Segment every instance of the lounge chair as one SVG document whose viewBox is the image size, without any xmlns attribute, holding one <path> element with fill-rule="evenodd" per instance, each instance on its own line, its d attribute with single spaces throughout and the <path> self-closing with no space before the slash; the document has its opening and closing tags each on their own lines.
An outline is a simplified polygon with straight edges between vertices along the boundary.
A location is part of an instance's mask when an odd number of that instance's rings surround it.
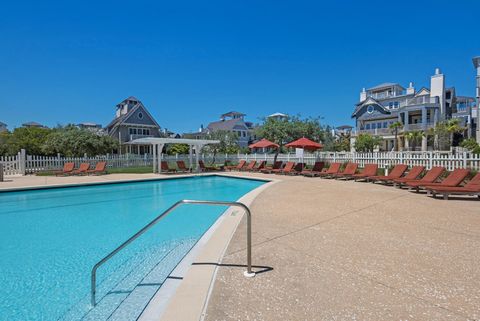
<svg viewBox="0 0 480 321">
<path fill-rule="evenodd" d="M 402 176 L 408 168 L 408 165 L 402 164 L 398 164 L 396 165 L 395 165 L 391 172 L 387 175 L 386 176 L 378 175 L 367 177 L 367 181 L 371 181 L 374 183 L 378 181 L 381 182 L 387 182 L 397 178 L 403 177 Z"/>
<path fill-rule="evenodd" d="M 427 193 L 435 198 L 437 194 L 443 195 L 444 200 L 448 200 L 449 195 L 469 195 L 476 196 L 480 199 L 480 173 L 477 173 L 472 179 L 463 186 L 459 187 L 454 187 L 440 186 L 432 187 L 428 186 L 426 187 Z"/>
<path fill-rule="evenodd" d="M 295 165 L 295 162 L 289 162 L 291 161 L 287 162 L 283 168 L 273 169 L 272 170 L 270 173 L 279 174 L 284 174 L 288 173 L 292 171 Z"/>
<path fill-rule="evenodd" d="M 282 168 L 283 162 L 281 161 L 276 161 L 272 166 L 268 167 L 266 167 L 260 170 L 261 173 L 267 173 L 265 174 L 271 173 L 272 170 L 277 170 Z"/>
<path fill-rule="evenodd" d="M 362 172 L 345 178 L 348 179 L 353 178 L 355 182 L 356 181 L 361 180 L 365 180 L 369 177 L 374 176 L 377 174 L 378 166 L 378 164 L 366 164 Z"/>
<path fill-rule="evenodd" d="M 303 168 L 301 173 L 300 174 L 305 176 L 312 177 L 316 176 L 318 173 L 322 172 L 323 169 L 325 165 L 325 162 L 321 161 L 317 161 L 312 168 L 313 169 L 309 169 Z"/>
<path fill-rule="evenodd" d="M 348 163 L 343 171 L 336 174 L 332 175 L 332 178 L 343 178 L 350 177 L 355 174 L 358 168 L 358 163 L 354 163 L 350 162 L 351 163 Z"/>
<path fill-rule="evenodd" d="M 277 174 L 292 175 L 298 174 L 300 167 L 301 169 L 302 163 L 295 164 L 295 162 L 287 162 L 284 168 L 275 173 Z"/>
<path fill-rule="evenodd" d="M 258 172 L 263 169 L 264 169 L 266 165 L 266 161 L 264 160 L 263 160 L 259 162 L 258 165 L 251 170 L 253 172 Z"/>
<path fill-rule="evenodd" d="M 172 168 L 170 168 L 167 161 L 161 161 L 161 173 L 167 173 L 165 174 L 174 173 L 176 172 L 176 169 Z"/>
<path fill-rule="evenodd" d="M 81 163 L 78 169 L 74 170 L 70 172 L 70 175 L 82 175 L 86 174 L 90 167 L 90 164 L 88 163 Z"/>
<path fill-rule="evenodd" d="M 186 167 L 186 165 L 184 161 L 182 160 L 178 160 L 180 161 L 176 161 L 177 167 L 177 171 L 182 173 L 186 173 L 190 172 L 190 169 Z"/>
<path fill-rule="evenodd" d="M 284 174 L 293 175 L 300 175 L 302 171 L 304 167 L 305 169 L 306 164 L 301 162 L 298 162 L 290 172 Z"/>
<path fill-rule="evenodd" d="M 201 171 L 203 172 L 214 171 L 218 171 L 219 169 L 214 166 L 206 166 L 204 162 L 202 161 L 204 160 L 199 160 L 198 163 L 199 166 Z"/>
<path fill-rule="evenodd" d="M 236 170 L 241 170 L 241 167 L 242 169 L 244 165 L 245 167 L 246 161 L 247 160 L 240 160 L 238 164 L 234 166 L 227 166 L 226 165 L 225 170 L 231 170 L 229 171 Z"/>
<path fill-rule="evenodd" d="M 331 163 L 330 167 L 325 171 L 323 171 L 317 174 L 316 176 L 322 177 L 324 178 L 329 177 L 338 173 L 341 167 L 341 163 Z"/>
<path fill-rule="evenodd" d="M 95 168 L 91 170 L 87 170 L 86 172 L 89 176 L 90 174 L 95 175 L 106 174 L 106 168 L 107 162 L 103 161 L 101 161 L 96 164 Z"/>
<path fill-rule="evenodd" d="M 250 161 L 248 165 L 241 168 L 240 171 L 250 171 L 255 167 L 256 163 L 256 162 L 257 161 L 254 160 Z"/>
<path fill-rule="evenodd" d="M 75 164 L 74 162 L 68 162 L 64 164 L 63 169 L 63 170 L 58 171 L 54 171 L 54 174 L 57 176 L 64 176 L 69 174 L 74 170 Z"/>
<path fill-rule="evenodd" d="M 441 187 L 439 186 L 446 187 L 444 186 L 451 187 L 455 187 L 461 184 L 469 174 L 471 172 L 467 169 L 456 169 L 448 175 L 444 180 L 438 183 L 413 182 L 408 182 L 405 184 L 409 190 L 415 189 L 417 192 L 421 189 L 425 189 L 427 187 Z"/>
<path fill-rule="evenodd" d="M 411 171 L 406 176 L 402 178 L 398 178 L 393 180 L 394 187 L 398 186 L 400 187 L 404 185 L 408 182 L 422 182 L 426 184 L 435 182 L 442 174 L 445 170 L 445 168 L 443 167 L 433 167 L 421 178 L 412 179 L 408 177 Z"/>
</svg>

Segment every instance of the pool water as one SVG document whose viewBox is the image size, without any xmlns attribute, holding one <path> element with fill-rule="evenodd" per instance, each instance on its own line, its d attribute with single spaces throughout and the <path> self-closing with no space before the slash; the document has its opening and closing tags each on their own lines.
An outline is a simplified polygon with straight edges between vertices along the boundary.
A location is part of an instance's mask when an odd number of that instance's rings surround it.
<svg viewBox="0 0 480 321">
<path fill-rule="evenodd" d="M 97 271 L 97 308 L 90 310 L 90 272 L 94 264 L 178 200 L 189 199 L 234 201 L 265 182 L 260 181 L 213 176 L 197 177 L 37 190 L 0 193 L 0 320 L 19 321 L 36 320 L 135 320 L 168 275 L 208 229 L 227 208 L 202 205 L 183 205 L 130 245 Z M 120 308 L 122 302 L 128 302 L 129 309 Z"/>
</svg>

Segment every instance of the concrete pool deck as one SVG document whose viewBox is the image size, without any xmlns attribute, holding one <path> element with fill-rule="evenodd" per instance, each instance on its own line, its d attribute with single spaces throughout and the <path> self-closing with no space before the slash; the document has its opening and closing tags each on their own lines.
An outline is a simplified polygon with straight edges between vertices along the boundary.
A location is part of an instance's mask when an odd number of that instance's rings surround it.
<svg viewBox="0 0 480 321">
<path fill-rule="evenodd" d="M 480 318 L 480 201 L 476 198 L 456 198 L 446 201 L 390 187 L 365 183 L 295 177 L 277 177 L 284 180 L 267 189 L 256 198 L 251 206 L 254 232 L 253 264 L 265 271 L 252 279 L 245 279 L 234 265 L 241 263 L 245 255 L 244 234 L 241 224 L 230 243 L 218 272 L 204 320 L 457 320 L 472 320 Z"/>
<path fill-rule="evenodd" d="M 253 222 L 253 264 L 259 273 L 255 278 L 247 279 L 241 274 L 245 268 L 245 223 L 240 223 L 216 271 L 215 283 L 211 286 L 208 304 L 197 320 L 336 320 L 472 320 L 480 318 L 480 200 L 472 197 L 454 197 L 447 201 L 380 185 L 299 177 L 287 177 L 276 175 L 254 175 L 246 173 L 231 173 L 236 176 L 280 179 L 252 199 L 251 207 Z M 166 175 L 142 174 L 113 174 L 99 177 L 48 178 L 47 184 L 67 184 L 170 177 Z M 0 188 L 42 185 L 43 177 L 15 177 L 13 181 L 0 183 Z M 195 291 L 196 284 L 185 286 L 183 292 Z M 177 303 L 185 310 L 192 309 L 192 305 Z M 205 263 L 200 255 L 193 264 Z M 212 270 L 212 265 L 203 267 Z"/>
</svg>

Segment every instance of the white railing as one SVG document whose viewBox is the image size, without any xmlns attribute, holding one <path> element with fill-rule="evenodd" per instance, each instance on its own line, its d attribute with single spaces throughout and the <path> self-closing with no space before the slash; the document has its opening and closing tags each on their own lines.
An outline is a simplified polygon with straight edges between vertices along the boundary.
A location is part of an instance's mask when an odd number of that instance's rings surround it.
<svg viewBox="0 0 480 321">
<path fill-rule="evenodd" d="M 387 168 L 400 163 L 406 164 L 410 166 L 422 165 L 429 169 L 434 166 L 442 166 L 450 170 L 458 168 L 469 168 L 473 170 L 480 170 L 480 155 L 473 154 L 468 152 L 420 152 L 407 151 L 403 152 L 376 152 L 372 153 L 330 152 L 306 153 L 301 159 L 294 154 L 279 154 L 276 160 L 285 161 L 304 162 L 312 166 L 315 161 L 336 162 L 357 162 L 361 167 L 369 163 L 376 163 L 381 168 Z M 45 171 L 62 169 L 64 164 L 68 162 L 74 162 L 76 167 L 85 162 L 91 163 L 92 168 L 98 161 L 106 161 L 108 168 L 135 167 L 143 167 L 152 166 L 153 172 L 153 156 L 148 154 L 142 155 L 125 154 L 121 155 L 107 155 L 91 157 L 51 157 L 27 155 L 23 151 L 14 156 L 0 157 L 0 163 L 4 165 L 4 175 L 22 175 Z M 265 160 L 269 163 L 273 162 L 275 154 L 218 154 L 214 156 L 210 154 L 202 154 L 200 158 L 207 164 L 215 163 L 222 166 L 226 161 L 235 163 L 242 159 L 249 160 Z M 162 155 L 162 160 L 172 163 L 178 160 L 182 160 L 190 167 L 189 155 Z"/>
</svg>

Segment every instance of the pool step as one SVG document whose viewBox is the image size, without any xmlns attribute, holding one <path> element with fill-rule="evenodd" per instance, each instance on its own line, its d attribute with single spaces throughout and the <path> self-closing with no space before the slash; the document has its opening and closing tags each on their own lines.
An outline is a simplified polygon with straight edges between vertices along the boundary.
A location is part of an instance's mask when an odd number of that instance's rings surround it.
<svg viewBox="0 0 480 321">
<path fill-rule="evenodd" d="M 175 267 L 179 257 L 183 257 L 194 245 L 194 241 L 180 243 L 159 260 L 156 261 L 152 268 L 150 262 L 144 262 L 142 265 L 151 266 L 150 270 L 140 274 L 136 273 L 127 277 L 123 280 L 98 302 L 97 306 L 89 311 L 81 320 L 84 321 L 129 321 L 136 320 L 140 315 L 148 303 L 161 286 L 170 273 Z M 138 269 L 142 269 L 141 265 Z"/>
</svg>

